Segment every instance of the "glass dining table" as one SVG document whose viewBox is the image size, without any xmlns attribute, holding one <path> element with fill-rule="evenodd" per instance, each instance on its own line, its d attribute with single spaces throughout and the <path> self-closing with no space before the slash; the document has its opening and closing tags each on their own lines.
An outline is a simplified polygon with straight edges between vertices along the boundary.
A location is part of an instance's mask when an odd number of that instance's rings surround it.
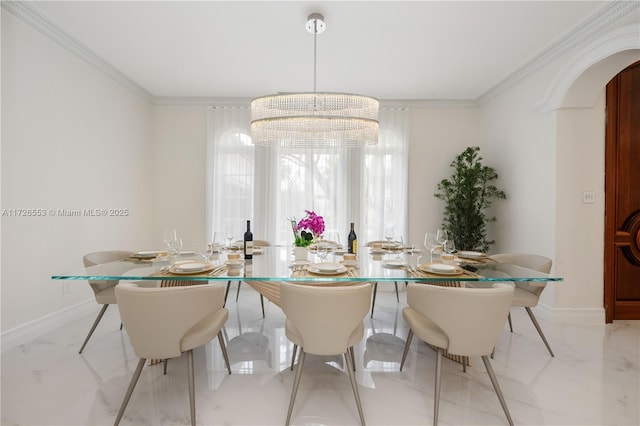
<svg viewBox="0 0 640 426">
<path fill-rule="evenodd" d="M 398 249 L 377 251 L 363 246 L 354 261 L 343 261 L 343 251 L 337 250 L 321 261 L 311 250 L 306 261 L 295 261 L 291 246 L 271 246 L 261 248 L 250 261 L 229 261 L 229 254 L 235 251 L 213 253 L 207 261 L 194 254 L 177 259 L 172 262 L 132 257 L 84 268 L 66 273 L 52 275 L 52 280 L 149 281 L 161 281 L 164 286 L 227 282 L 231 280 L 245 281 L 279 307 L 279 282 L 290 282 L 311 285 L 351 285 L 364 282 L 415 282 L 454 286 L 464 286 L 470 283 L 515 282 L 557 282 L 563 279 L 511 264 L 494 262 L 488 258 L 461 259 L 454 265 L 441 269 L 430 263 L 429 254 L 424 256 L 418 251 Z M 199 269 L 180 268 L 180 264 L 190 264 L 201 264 Z"/>
</svg>

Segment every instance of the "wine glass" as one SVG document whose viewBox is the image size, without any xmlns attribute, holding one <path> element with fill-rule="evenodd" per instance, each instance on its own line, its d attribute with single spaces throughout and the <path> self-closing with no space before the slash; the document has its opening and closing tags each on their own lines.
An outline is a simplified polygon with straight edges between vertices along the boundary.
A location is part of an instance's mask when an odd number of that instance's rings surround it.
<svg viewBox="0 0 640 426">
<path fill-rule="evenodd" d="M 438 229 L 436 232 L 436 240 L 441 244 L 439 245 L 443 245 L 444 243 L 448 238 L 448 234 L 446 230 L 442 229 Z"/>
<path fill-rule="evenodd" d="M 326 241 L 334 243 L 339 247 L 341 247 L 340 237 L 338 232 L 336 231 L 330 231 L 326 233 Z"/>
<path fill-rule="evenodd" d="M 177 247 L 178 241 L 177 231 L 174 229 L 165 229 L 164 236 L 163 240 L 168 252 L 171 259 L 175 259 L 179 252 L 179 248 Z"/>
<path fill-rule="evenodd" d="M 317 256 L 321 259 L 321 262 L 325 262 L 329 252 L 329 245 L 326 243 L 322 242 L 316 245 L 316 252 Z"/>
<path fill-rule="evenodd" d="M 394 232 L 393 227 L 385 227 L 384 232 L 384 237 L 389 243 L 390 244 L 394 237 Z"/>
<path fill-rule="evenodd" d="M 233 230 L 231 227 L 227 227 L 226 229 L 225 227 L 225 238 L 227 242 L 226 246 L 228 250 L 229 249 L 230 249 L 232 244 L 235 237 Z"/>
<path fill-rule="evenodd" d="M 425 251 L 428 250 L 430 254 L 430 262 L 433 262 L 433 258 L 434 252 L 438 246 L 438 243 L 437 236 L 436 232 L 427 232 L 425 233 L 424 242 L 424 247 Z"/>
<path fill-rule="evenodd" d="M 449 254 L 453 254 L 455 251 L 455 244 L 454 240 L 450 239 L 448 239 L 444 241 L 443 246 L 443 251 Z"/>
<path fill-rule="evenodd" d="M 223 239 L 224 241 L 223 233 L 218 231 L 215 231 L 213 235 L 212 248 L 216 251 L 217 251 L 224 246 Z"/>
</svg>

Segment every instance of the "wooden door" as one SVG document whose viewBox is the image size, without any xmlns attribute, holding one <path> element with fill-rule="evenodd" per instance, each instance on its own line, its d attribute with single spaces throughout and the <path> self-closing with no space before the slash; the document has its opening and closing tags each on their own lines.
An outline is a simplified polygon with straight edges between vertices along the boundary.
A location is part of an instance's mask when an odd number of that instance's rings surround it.
<svg viewBox="0 0 640 426">
<path fill-rule="evenodd" d="M 640 320 L 640 62 L 636 62 L 621 72 L 609 82 L 606 89 L 607 103 L 605 147 L 605 257 L 604 261 L 605 285 L 605 314 L 606 322 L 617 320 Z"/>
</svg>

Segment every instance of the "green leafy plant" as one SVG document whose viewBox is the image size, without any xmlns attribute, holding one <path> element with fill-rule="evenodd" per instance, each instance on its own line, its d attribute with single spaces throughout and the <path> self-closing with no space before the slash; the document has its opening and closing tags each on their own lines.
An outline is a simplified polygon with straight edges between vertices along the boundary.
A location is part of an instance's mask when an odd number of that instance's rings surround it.
<svg viewBox="0 0 640 426">
<path fill-rule="evenodd" d="M 435 197 L 445 201 L 445 207 L 443 221 L 443 228 L 447 230 L 454 240 L 458 250 L 470 250 L 486 252 L 495 241 L 487 239 L 487 223 L 496 221 L 495 216 L 487 216 L 486 211 L 492 204 L 494 199 L 506 199 L 506 194 L 492 183 L 499 178 L 495 169 L 482 165 L 482 159 L 479 155 L 480 147 L 467 147 L 462 153 L 456 156 L 454 161 L 449 165 L 455 170 L 450 178 L 442 180 L 438 185 Z"/>
</svg>

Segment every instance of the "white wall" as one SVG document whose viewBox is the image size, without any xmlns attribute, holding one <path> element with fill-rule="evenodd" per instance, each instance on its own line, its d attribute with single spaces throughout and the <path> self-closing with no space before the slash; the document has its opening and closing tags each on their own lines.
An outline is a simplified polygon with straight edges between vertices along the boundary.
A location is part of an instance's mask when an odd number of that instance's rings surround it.
<svg viewBox="0 0 640 426">
<path fill-rule="evenodd" d="M 604 323 L 603 292 L 604 196 L 604 88 L 609 78 L 640 57 L 638 50 L 629 51 L 629 38 L 637 50 L 640 40 L 632 35 L 639 31 L 636 27 L 622 32 L 627 38 L 618 38 L 605 34 L 566 53 L 503 92 L 494 96 L 481 106 L 481 120 L 485 138 L 493 143 L 492 158 L 498 159 L 504 177 L 508 175 L 510 202 L 499 209 L 499 216 L 506 219 L 498 229 L 499 251 L 525 251 L 546 255 L 555 260 L 552 273 L 564 278 L 563 283 L 551 284 L 541 299 L 542 310 L 559 320 Z M 582 204 L 583 191 L 595 191 L 596 204 Z M 541 100 L 553 100 L 557 105 L 544 104 Z M 539 112 L 538 106 L 544 106 L 547 112 Z M 561 97 L 555 95 L 566 88 Z"/>
<path fill-rule="evenodd" d="M 51 275 L 80 268 L 83 254 L 91 251 L 109 249 L 144 249 L 150 244 L 152 187 L 151 166 L 150 109 L 148 105 L 102 73 L 3 11 L 2 16 L 2 194 L 2 209 L 46 209 L 47 217 L 2 217 L 2 270 L 1 274 L 2 332 L 7 331 L 68 308 L 92 296 L 88 285 L 84 281 L 71 282 L 69 294 L 62 294 L 63 283 L 51 280 Z M 59 217 L 49 214 L 50 209 L 129 209 L 127 217 Z"/>
<path fill-rule="evenodd" d="M 154 141 L 153 156 L 154 195 L 153 240 L 155 248 L 163 245 L 163 233 L 165 228 L 175 228 L 183 239 L 184 248 L 190 250 L 202 250 L 206 245 L 205 207 L 206 149 L 206 107 L 188 107 L 156 106 L 153 110 L 153 137 Z"/>
<path fill-rule="evenodd" d="M 449 163 L 468 146 L 480 146 L 482 156 L 484 150 L 480 131 L 478 110 L 475 105 L 451 103 L 447 106 L 439 105 L 410 107 L 410 123 L 409 136 L 410 140 L 408 185 L 409 211 L 408 225 L 409 241 L 419 246 L 423 245 L 424 233 L 441 227 L 443 218 L 444 202 L 434 197 L 438 184 L 442 179 L 450 177 L 453 171 Z M 485 165 L 492 165 L 492 159 L 486 158 Z"/>
</svg>

